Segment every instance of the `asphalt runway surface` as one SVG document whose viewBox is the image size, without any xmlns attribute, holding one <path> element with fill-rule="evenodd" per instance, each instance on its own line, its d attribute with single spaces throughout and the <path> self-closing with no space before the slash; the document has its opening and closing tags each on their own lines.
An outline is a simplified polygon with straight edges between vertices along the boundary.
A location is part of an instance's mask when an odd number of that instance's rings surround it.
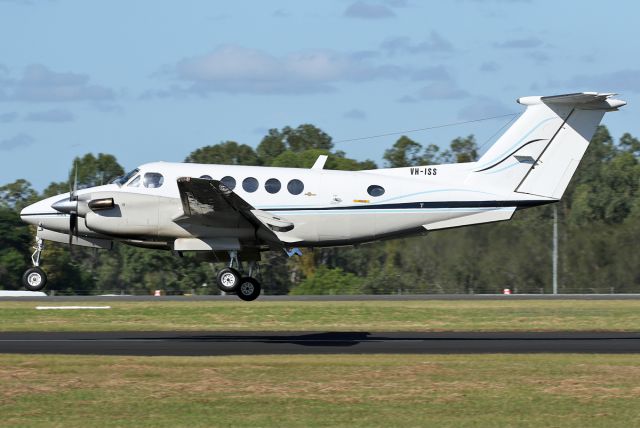
<svg viewBox="0 0 640 428">
<path fill-rule="evenodd" d="M 293 354 L 472 354 L 501 353 L 525 354 L 536 353 L 640 353 L 640 333 L 610 332 L 528 332 L 498 333 L 460 332 L 456 333 L 384 332 L 377 333 L 361 332 L 96 332 L 12 333 L 0 333 L 0 353 L 42 354 L 117 355 L 155 356 L 203 356 Z"/>
</svg>

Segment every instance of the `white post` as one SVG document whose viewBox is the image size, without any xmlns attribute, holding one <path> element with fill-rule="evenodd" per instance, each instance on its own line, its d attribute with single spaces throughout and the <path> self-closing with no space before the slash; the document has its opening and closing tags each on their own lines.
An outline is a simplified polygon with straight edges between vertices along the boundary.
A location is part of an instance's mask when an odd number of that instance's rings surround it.
<svg viewBox="0 0 640 428">
<path fill-rule="evenodd" d="M 558 271 L 557 273 L 558 265 L 558 225 L 557 204 L 553 204 L 553 242 L 552 259 L 553 281 L 553 294 L 558 294 Z"/>
</svg>

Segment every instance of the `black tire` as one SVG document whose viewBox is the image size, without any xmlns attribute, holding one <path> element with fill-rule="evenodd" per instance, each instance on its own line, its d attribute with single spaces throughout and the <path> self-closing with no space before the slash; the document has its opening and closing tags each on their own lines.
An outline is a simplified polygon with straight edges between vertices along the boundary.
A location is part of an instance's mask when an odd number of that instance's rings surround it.
<svg viewBox="0 0 640 428">
<path fill-rule="evenodd" d="M 32 267 L 25 271 L 22 277 L 22 282 L 25 289 L 29 291 L 40 291 L 45 288 L 47 282 L 47 278 L 46 274 L 43 270 L 38 267 Z"/>
<path fill-rule="evenodd" d="M 217 285 L 220 290 L 227 293 L 231 293 L 235 292 L 240 282 L 241 278 L 239 272 L 235 269 L 228 267 L 220 270 L 217 275 Z"/>
<path fill-rule="evenodd" d="M 236 293 L 239 298 L 245 301 L 252 301 L 258 298 L 261 292 L 261 286 L 259 282 L 254 278 L 250 277 L 243 277 L 241 280 L 239 285 L 236 290 Z"/>
</svg>

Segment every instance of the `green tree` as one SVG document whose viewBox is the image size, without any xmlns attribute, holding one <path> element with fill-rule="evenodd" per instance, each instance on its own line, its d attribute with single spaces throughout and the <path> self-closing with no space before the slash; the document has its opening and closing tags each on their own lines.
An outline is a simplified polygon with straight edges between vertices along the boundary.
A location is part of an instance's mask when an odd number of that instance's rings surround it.
<svg viewBox="0 0 640 428">
<path fill-rule="evenodd" d="M 345 272 L 340 268 L 330 268 L 322 264 L 316 269 L 314 273 L 301 282 L 300 284 L 293 288 L 290 294 L 299 295 L 316 295 L 339 294 L 361 294 L 363 283 L 362 279 L 351 273 Z"/>
<path fill-rule="evenodd" d="M 23 179 L 19 179 L 14 182 L 4 185 L 0 187 L 0 207 L 10 208 L 19 211 L 26 206 L 36 201 L 38 196 L 36 191 L 31 187 L 31 183 Z"/>
<path fill-rule="evenodd" d="M 299 152 L 312 149 L 329 150 L 333 148 L 332 138 L 322 130 L 310 124 L 303 124 L 294 129 L 287 127 L 283 128 L 282 133 L 286 142 L 287 148 L 292 151 Z"/>
<path fill-rule="evenodd" d="M 361 162 L 346 157 L 344 152 L 338 151 L 334 153 L 321 149 L 311 149 L 298 152 L 286 151 L 281 154 L 271 162 L 271 166 L 280 167 L 303 168 L 311 168 L 320 155 L 327 155 L 328 159 L 325 165 L 325 169 L 340 170 L 359 170 L 376 169 L 377 167 L 373 161 L 367 160 Z"/>
<path fill-rule="evenodd" d="M 459 137 L 453 140 L 450 145 L 450 149 L 457 163 L 470 162 L 475 162 L 478 158 L 478 148 L 475 139 L 473 135 L 470 135 L 466 137 Z"/>
<path fill-rule="evenodd" d="M 436 145 L 430 144 L 425 147 L 421 161 L 421 165 L 436 165 L 443 162 L 440 153 L 440 148 Z"/>
<path fill-rule="evenodd" d="M 422 145 L 408 137 L 403 135 L 398 139 L 390 149 L 385 150 L 383 157 L 386 161 L 386 165 L 391 168 L 395 168 L 420 165 L 423 159 L 421 154 L 422 150 Z"/>
<path fill-rule="evenodd" d="M 287 146 L 284 141 L 285 137 L 284 134 L 276 129 L 270 129 L 265 137 L 261 141 L 256 150 L 257 155 L 262 163 L 265 165 L 271 165 L 274 159 L 276 158 L 287 150 Z"/>
<path fill-rule="evenodd" d="M 629 153 L 636 157 L 640 157 L 640 140 L 639 140 L 628 133 L 622 135 L 619 141 L 619 146 L 621 150 Z"/>
<path fill-rule="evenodd" d="M 113 155 L 100 153 L 96 157 L 91 152 L 81 157 L 76 157 L 73 162 L 73 167 L 69 174 L 69 183 L 73 183 L 75 179 L 75 169 L 77 168 L 78 187 L 92 187 L 107 184 L 113 179 L 124 174 L 124 170 Z"/>
<path fill-rule="evenodd" d="M 21 275 L 28 265 L 28 257 L 30 254 L 29 243 L 31 236 L 28 226 L 21 222 L 20 218 L 14 210 L 6 207 L 0 207 L 0 287 L 9 288 L 16 288 L 20 287 Z"/>
</svg>

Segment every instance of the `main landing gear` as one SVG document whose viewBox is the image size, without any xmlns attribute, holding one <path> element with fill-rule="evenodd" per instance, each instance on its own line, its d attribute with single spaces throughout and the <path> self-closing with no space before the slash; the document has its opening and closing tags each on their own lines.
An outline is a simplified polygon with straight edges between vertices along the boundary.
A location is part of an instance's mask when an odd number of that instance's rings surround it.
<svg viewBox="0 0 640 428">
<path fill-rule="evenodd" d="M 22 277 L 22 283 L 26 290 L 31 291 L 41 291 L 46 286 L 47 280 L 47 275 L 39 266 L 41 253 L 44 249 L 44 244 L 42 239 L 36 236 L 36 244 L 34 247 L 35 251 L 32 255 L 32 260 L 33 266 L 25 271 Z"/>
<path fill-rule="evenodd" d="M 239 298 L 245 301 L 253 301 L 261 294 L 261 285 L 256 279 L 252 277 L 253 273 L 258 267 L 257 262 L 250 262 L 248 276 L 243 277 L 240 272 L 242 267 L 238 259 L 236 251 L 231 251 L 229 266 L 222 269 L 217 273 L 217 284 L 219 289 L 226 293 L 236 293 Z"/>
</svg>

